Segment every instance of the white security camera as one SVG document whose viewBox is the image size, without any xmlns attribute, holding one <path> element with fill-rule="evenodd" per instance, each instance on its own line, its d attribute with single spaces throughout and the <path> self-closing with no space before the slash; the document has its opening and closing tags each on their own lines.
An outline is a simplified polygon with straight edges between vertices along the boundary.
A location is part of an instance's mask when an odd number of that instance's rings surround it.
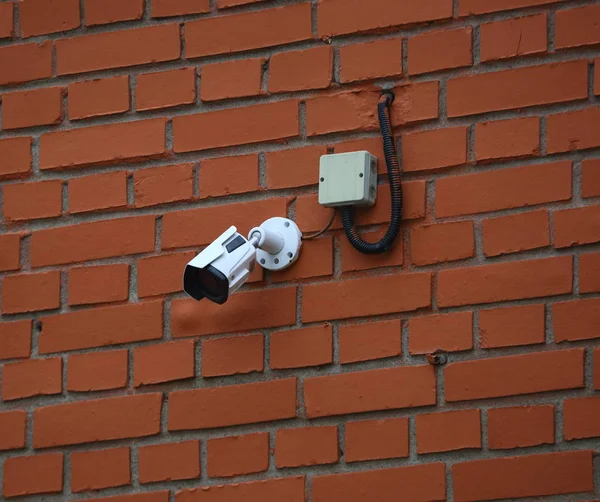
<svg viewBox="0 0 600 502">
<path fill-rule="evenodd" d="M 294 222 L 286 218 L 274 217 L 250 231 L 247 239 L 237 232 L 236 226 L 232 226 L 187 264 L 184 273 L 184 291 L 193 298 L 199 301 L 205 298 L 219 304 L 225 303 L 230 295 L 239 289 L 248 279 L 257 261 L 265 268 L 271 270 L 282 270 L 292 265 L 298 258 L 301 246 L 302 233 Z"/>
</svg>

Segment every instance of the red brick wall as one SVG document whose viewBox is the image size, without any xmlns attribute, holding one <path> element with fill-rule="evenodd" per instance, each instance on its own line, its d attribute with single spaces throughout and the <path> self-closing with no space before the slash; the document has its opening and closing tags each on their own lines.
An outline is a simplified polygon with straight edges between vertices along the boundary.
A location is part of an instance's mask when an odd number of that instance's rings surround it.
<svg viewBox="0 0 600 502">
<path fill-rule="evenodd" d="M 116 502 L 365 502 L 516 499 L 575 501 L 600 499 L 600 4 L 594 1 L 512 0 L 0 0 L 0 171 L 2 219 L 0 223 L 0 472 L 3 498 L 33 494 L 33 500 L 79 500 L 91 497 Z M 402 232 L 393 251 L 381 256 L 359 255 L 349 244 L 338 220 L 322 238 L 305 243 L 299 263 L 281 274 L 255 271 L 250 282 L 224 306 L 187 299 L 181 290 L 182 265 L 227 227 L 235 223 L 243 233 L 270 216 L 291 216 L 305 233 L 323 228 L 331 212 L 317 204 L 318 158 L 327 153 L 367 149 L 380 158 L 380 173 L 385 172 L 375 110 L 382 86 L 396 90 L 393 111 L 406 199 Z M 389 221 L 389 188 L 384 174 L 376 207 L 359 211 L 358 223 L 376 239 Z M 427 355 L 441 348 L 449 356 L 446 366 L 429 365 Z"/>
</svg>

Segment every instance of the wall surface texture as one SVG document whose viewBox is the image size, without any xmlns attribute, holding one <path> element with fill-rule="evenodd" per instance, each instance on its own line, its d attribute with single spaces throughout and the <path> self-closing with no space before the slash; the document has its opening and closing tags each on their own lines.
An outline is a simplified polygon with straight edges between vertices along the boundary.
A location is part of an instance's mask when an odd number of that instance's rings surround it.
<svg viewBox="0 0 600 502">
<path fill-rule="evenodd" d="M 0 470 L 2 497 L 52 501 L 93 499 L 114 502 L 348 502 L 526 500 L 581 501 L 600 497 L 600 2 L 535 0 L 0 0 L 0 169 L 2 218 L 0 222 Z M 181 290 L 183 265 L 231 224 L 244 233 L 271 216 L 289 216 L 307 233 L 322 229 L 332 212 L 316 203 L 320 155 L 366 149 L 379 157 L 380 183 L 377 206 L 359 211 L 358 222 L 368 239 L 378 239 L 389 220 L 390 200 L 375 109 L 382 88 L 394 89 L 393 119 L 403 174 L 405 201 L 403 231 L 391 253 L 365 256 L 352 249 L 337 220 L 323 237 L 305 242 L 299 262 L 283 273 L 253 272 L 251 280 L 223 306 L 190 300 Z M 447 354 L 447 364 L 431 364 L 431 352 Z"/>
</svg>

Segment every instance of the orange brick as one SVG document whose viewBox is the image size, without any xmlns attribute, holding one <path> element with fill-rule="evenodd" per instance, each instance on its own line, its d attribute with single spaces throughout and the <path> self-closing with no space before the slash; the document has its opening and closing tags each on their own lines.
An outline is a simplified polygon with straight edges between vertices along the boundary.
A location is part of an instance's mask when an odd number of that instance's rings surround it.
<svg viewBox="0 0 600 502">
<path fill-rule="evenodd" d="M 419 266 L 474 257 L 475 247 L 472 221 L 461 222 L 445 223 L 422 226 L 412 227 L 410 232 L 411 256 L 413 264 Z"/>
<path fill-rule="evenodd" d="M 582 167 L 581 196 L 585 198 L 600 196 L 600 159 L 588 159 L 582 161 Z M 600 63 L 598 67 L 600 68 Z"/>
<path fill-rule="evenodd" d="M 73 452 L 71 455 L 71 489 L 74 493 L 79 492 L 127 485 L 131 484 L 130 455 L 130 451 L 129 447 L 111 448 L 110 449 L 81 452 Z"/>
<path fill-rule="evenodd" d="M 185 68 L 176 70 L 144 74 L 138 75 L 136 79 L 136 109 L 140 111 L 166 108 L 181 105 L 194 103 L 196 98 L 196 72 L 195 68 Z"/>
<path fill-rule="evenodd" d="M 459 410 L 446 412 L 416 415 L 416 422 L 417 450 L 419 454 L 477 448 L 481 448 L 481 433 L 480 410 Z"/>
<path fill-rule="evenodd" d="M 278 53 L 270 57 L 269 72 L 269 91 L 273 93 L 313 89 L 325 89 L 331 84 L 333 73 L 333 52 L 330 46 L 325 45 L 319 47 L 297 51 Z"/>
<path fill-rule="evenodd" d="M 340 57 L 340 82 L 344 83 L 363 80 L 368 80 L 396 76 L 402 74 L 402 39 L 398 38 L 391 38 L 393 39 L 379 40 L 371 42 L 355 44 L 340 47 L 339 51 Z"/>
<path fill-rule="evenodd" d="M 13 19 L 13 14 L 14 10 L 13 8 L 14 2 L 5 2 L 0 5 L 0 39 L 5 38 L 11 38 L 14 32 Z"/>
<path fill-rule="evenodd" d="M 534 156 L 539 154 L 539 119 L 535 117 L 520 118 L 479 123 L 475 124 L 475 157 L 477 161 L 485 161 L 518 157 Z"/>
<path fill-rule="evenodd" d="M 584 109 L 547 116 L 547 154 L 586 149 L 596 147 L 600 145 L 600 135 L 593 125 L 597 123 L 600 118 L 600 107 L 593 107 Z"/>
<path fill-rule="evenodd" d="M 210 11 L 209 0 L 152 0 L 151 5 L 151 17 L 167 17 L 191 14 L 196 14 Z"/>
<path fill-rule="evenodd" d="M 7 130 L 37 126 L 57 124 L 61 122 L 63 118 L 62 107 L 63 89 L 59 87 L 43 88 L 5 93 L 2 97 L 2 128 Z"/>
<path fill-rule="evenodd" d="M 126 387 L 128 377 L 128 350 L 115 350 L 84 354 L 74 354 L 69 356 L 67 367 L 68 371 L 67 376 L 67 390 L 74 392 L 84 392 L 106 390 Z"/>
<path fill-rule="evenodd" d="M 291 281 L 316 277 L 331 276 L 333 273 L 333 241 L 331 237 L 322 237 L 316 239 L 304 241 L 300 255 L 298 259 L 293 266 L 286 270 L 273 274 L 272 281 L 276 282 Z"/>
<path fill-rule="evenodd" d="M 275 432 L 275 463 L 278 468 L 328 464 L 337 463 L 339 456 L 337 426 L 324 426 L 322 427 L 311 427 L 291 429 L 280 429 Z"/>
<path fill-rule="evenodd" d="M 256 335 L 242 336 L 203 340 L 202 344 L 202 377 L 209 377 L 260 372 L 264 371 L 264 336 L 260 334 Z"/>
<path fill-rule="evenodd" d="M 402 138 L 402 167 L 404 172 L 410 172 L 437 169 L 465 164 L 467 160 L 467 127 L 457 127 L 456 128 L 432 130 L 405 134 Z M 431 145 L 437 145 L 433 149 Z"/>
<path fill-rule="evenodd" d="M 488 409 L 488 443 L 490 449 L 509 449 L 521 447 L 529 447 L 544 444 L 553 444 L 555 437 L 554 414 L 554 406 L 550 405 L 504 408 Z"/>
<path fill-rule="evenodd" d="M 339 327 L 339 359 L 342 364 L 399 356 L 401 353 L 401 324 L 400 320 L 393 320 L 389 321 L 385 321 L 356 324 L 351 324 Z"/>
<path fill-rule="evenodd" d="M 199 178 L 200 198 L 224 196 L 254 191 L 259 189 L 259 163 L 257 154 L 251 154 L 249 155 L 234 157 L 226 157 L 203 160 L 200 167 Z"/>
<path fill-rule="evenodd" d="M 391 248 L 385 253 L 377 255 L 367 255 L 356 250 L 352 245 L 349 240 L 344 237 L 340 239 L 339 245 L 341 256 L 342 273 L 375 268 L 392 267 L 402 266 L 404 259 L 404 246 L 402 237 L 403 233 L 401 231 Z M 388 229 L 384 229 L 371 232 L 365 232 L 361 234 L 361 238 L 367 242 L 378 242 L 385 234 Z"/>
<path fill-rule="evenodd" d="M 451 352 L 469 350 L 473 348 L 473 312 L 457 312 L 455 313 L 434 315 L 423 317 L 414 317 L 409 320 L 409 350 L 411 354 L 419 354 L 432 353 L 438 350 Z"/>
<path fill-rule="evenodd" d="M 324 365 L 333 363 L 333 337 L 331 325 L 325 324 L 321 326 L 295 329 L 289 331 L 273 332 L 270 338 L 270 364 L 272 369 L 282 369 Z"/>
<path fill-rule="evenodd" d="M 20 15 L 21 37 L 28 37 L 71 30 L 80 26 L 80 9 L 78 0 L 54 0 L 50 3 L 43 0 L 22 0 L 19 7 Z"/>
<path fill-rule="evenodd" d="M 597 242 L 600 240 L 600 204 L 591 206 L 562 210 L 554 212 L 554 223 L 555 227 L 554 240 L 554 246 L 557 248 L 562 248 L 580 245 Z"/>
<path fill-rule="evenodd" d="M 0 271 L 8 271 L 17 270 L 21 267 L 20 260 L 20 251 L 21 235 L 17 234 L 5 234 L 0 236 Z"/>
<path fill-rule="evenodd" d="M 552 310 L 554 334 L 556 342 L 584 340 L 599 338 L 598 326 L 600 323 L 600 299 L 581 299 L 556 303 L 552 305 Z"/>
<path fill-rule="evenodd" d="M 129 75 L 78 82 L 70 84 L 68 90 L 68 107 L 70 120 L 74 120 L 126 112 L 130 110 Z"/>
<path fill-rule="evenodd" d="M 4 216 L 7 221 L 19 221 L 43 218 L 50 218 L 60 216 L 62 211 L 62 181 L 58 180 L 49 180 L 36 182 L 5 185 L 3 188 L 4 202 Z"/>
<path fill-rule="evenodd" d="M 83 305 L 124 301 L 128 299 L 129 291 L 129 264 L 115 264 L 113 265 L 104 265 L 89 267 L 81 267 L 70 269 L 68 276 L 68 305 Z"/>
<path fill-rule="evenodd" d="M 564 419 L 564 435 L 566 440 L 600 437 L 600 399 L 597 395 L 595 396 L 565 400 L 563 413 Z"/>
<path fill-rule="evenodd" d="M 154 445 L 144 446 L 138 448 L 139 465 L 139 480 L 142 484 L 161 481 L 168 481 L 199 478 L 201 469 L 200 464 L 200 441 L 194 440 L 177 443 L 166 443 Z"/>
<path fill-rule="evenodd" d="M 600 35 L 598 32 L 597 24 L 600 19 L 600 6 L 596 5 L 588 5 L 577 8 L 557 10 L 556 14 L 555 25 L 556 39 L 555 44 L 557 49 L 597 44 L 600 43 Z"/>
<path fill-rule="evenodd" d="M 144 4 L 143 0 L 85 0 L 85 22 L 86 26 L 90 26 L 113 23 L 115 22 L 141 19 L 144 11 Z"/>
<path fill-rule="evenodd" d="M 518 18 L 514 18 L 490 23 L 482 24 L 480 28 L 480 61 L 488 61 L 515 57 L 539 53 L 547 51 L 547 18 L 546 13 Z"/>
<path fill-rule="evenodd" d="M 480 346 L 487 349 L 513 346 L 528 345 L 544 343 L 545 339 L 545 312 L 544 305 L 527 305 L 529 306 L 507 307 L 481 310 L 479 314 L 479 328 Z"/>
<path fill-rule="evenodd" d="M 303 502 L 305 498 L 305 482 L 303 476 L 290 477 L 262 480 L 240 483 L 235 483 L 224 485 L 214 485 L 204 487 L 203 493 L 194 488 L 179 491 L 176 495 L 177 502 L 202 502 L 202 498 L 215 501 L 236 499 L 240 500 L 249 501 L 254 500 L 266 502 L 276 501 Z M 155 502 L 167 502 L 167 498 Z M 169 492 L 165 492 L 168 496 Z"/>
<path fill-rule="evenodd" d="M 594 349 L 593 358 L 594 358 L 593 363 L 593 382 L 595 390 L 600 390 L 600 348 Z"/>
<path fill-rule="evenodd" d="M 201 99 L 204 101 L 210 101 L 235 98 L 239 97 L 254 96 L 263 93 L 261 86 L 263 66 L 265 60 L 260 58 L 256 58 L 204 65 L 202 68 L 201 83 Z"/>
<path fill-rule="evenodd" d="M 52 76 L 52 42 L 48 40 L 41 43 L 22 44 L 11 46 L 4 46 L 0 48 L 0 78 L 0 85 L 13 84 L 47 78 Z"/>
<path fill-rule="evenodd" d="M 151 296 L 156 296 L 183 290 L 182 273 L 186 264 L 194 257 L 195 252 L 186 252 L 182 253 L 168 254 L 139 259 L 137 268 L 138 274 L 138 296 L 141 298 Z"/>
<path fill-rule="evenodd" d="M 579 255 L 579 287 L 580 293 L 587 293 L 600 291 L 600 253 L 588 253 Z"/>
<path fill-rule="evenodd" d="M 319 165 L 320 157 L 327 154 L 327 148 L 324 146 L 309 146 L 296 149 L 276 151 L 266 153 L 266 166 L 267 188 L 274 189 L 296 187 L 310 185 L 317 185 L 319 176 Z"/>
<path fill-rule="evenodd" d="M 267 471 L 269 463 L 269 433 L 256 433 L 240 436 L 232 436 L 207 440 L 207 453 L 208 473 L 209 477 L 230 477 Z"/>
<path fill-rule="evenodd" d="M 495 256 L 550 246 L 549 224 L 548 211 L 540 210 L 525 213 L 483 220 L 483 245 L 486 256 Z"/>
<path fill-rule="evenodd" d="M 3 493 L 4 497 L 13 497 L 23 495 L 27 495 L 57 493 L 61 493 L 63 489 L 63 453 L 49 453 L 7 458 L 4 463 L 3 488 Z"/>
<path fill-rule="evenodd" d="M 344 457 L 347 462 L 353 462 L 408 457 L 409 453 L 409 435 L 407 418 L 393 418 L 378 420 L 365 420 L 345 423 L 345 450 Z"/>
<path fill-rule="evenodd" d="M 191 340 L 163 343 L 134 348 L 134 383 L 136 387 L 147 385 L 191 378 L 195 377 L 195 342 Z"/>
<path fill-rule="evenodd" d="M 4 322 L 0 324 L 0 360 L 23 358 L 30 358 L 31 344 L 32 320 L 19 320 L 21 321 Z"/>
<path fill-rule="evenodd" d="M 417 35 L 408 39 L 408 73 L 412 75 L 466 66 L 470 66 L 472 62 L 472 33 L 471 28 L 461 28 L 461 29 L 437 31 Z"/>
<path fill-rule="evenodd" d="M 55 309 L 60 307 L 60 271 L 51 271 L 40 273 L 32 273 L 6 276 L 3 281 L 3 286 L 1 294 L 2 300 L 2 314 L 10 314 Z"/>
<path fill-rule="evenodd" d="M 69 180 L 69 213 L 75 214 L 83 212 L 121 208 L 127 206 L 127 173 L 123 171 L 100 173 Z"/>
<path fill-rule="evenodd" d="M 174 165 L 136 170 L 133 175 L 135 202 L 135 207 L 144 207 L 173 202 L 192 199 L 193 193 L 193 184 L 192 180 L 193 170 L 193 164 L 182 164 L 178 165 Z"/>
<path fill-rule="evenodd" d="M 462 0 L 459 5 L 459 15 L 464 16 L 474 14 L 482 14 L 517 9 L 539 5 L 557 3 L 561 0 Z"/>
<path fill-rule="evenodd" d="M 2 399 L 6 401 L 38 396 L 60 394 L 62 391 L 62 359 L 58 357 L 57 358 L 30 360 L 5 364 L 3 367 L 2 390 Z"/>
<path fill-rule="evenodd" d="M 587 61 L 570 61 L 567 62 L 505 70 L 450 79 L 447 84 L 447 116 L 452 117 L 562 102 L 586 98 L 587 94 Z"/>
<path fill-rule="evenodd" d="M 25 436 L 26 432 L 26 428 L 27 412 L 23 410 L 14 410 L 12 411 L 0 412 L 0 451 L 20 449 L 25 447 L 26 440 Z"/>
<path fill-rule="evenodd" d="M 31 170 L 31 143 L 32 138 L 28 137 L 21 137 L 19 138 L 8 138 L 0 139 L 0 155 L 4 160 L 0 166 L 0 179 L 20 178 L 28 175 Z"/>
</svg>

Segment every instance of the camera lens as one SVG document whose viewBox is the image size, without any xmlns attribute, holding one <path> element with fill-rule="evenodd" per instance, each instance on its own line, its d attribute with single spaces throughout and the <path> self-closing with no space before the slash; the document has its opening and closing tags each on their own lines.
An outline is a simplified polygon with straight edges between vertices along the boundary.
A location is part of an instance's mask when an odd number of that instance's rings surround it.
<svg viewBox="0 0 600 502">
<path fill-rule="evenodd" d="M 222 287 L 222 282 L 210 271 L 206 269 L 197 269 L 197 278 L 203 289 L 207 295 L 213 296 L 217 296 L 221 293 Z"/>
</svg>

